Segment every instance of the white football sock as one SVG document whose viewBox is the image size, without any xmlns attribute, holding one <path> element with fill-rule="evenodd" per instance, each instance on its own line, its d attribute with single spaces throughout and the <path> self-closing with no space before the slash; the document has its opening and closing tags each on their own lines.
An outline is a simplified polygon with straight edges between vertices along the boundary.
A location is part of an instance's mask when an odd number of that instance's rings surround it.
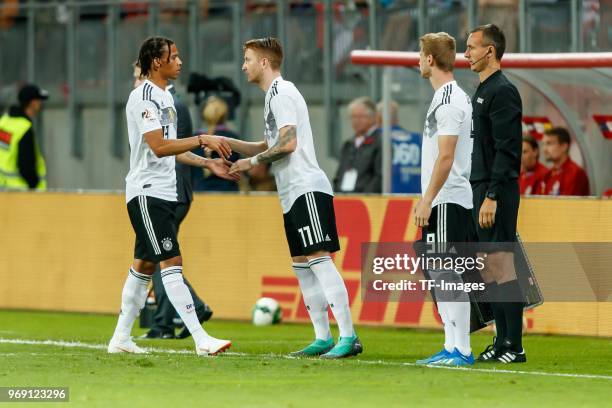
<svg viewBox="0 0 612 408">
<path fill-rule="evenodd" d="M 350 308 L 347 289 L 343 280 L 332 260 L 328 255 L 320 258 L 313 259 L 308 262 L 309 267 L 316 277 L 320 285 L 324 292 L 327 302 L 330 306 L 339 328 L 340 337 L 351 337 L 355 335 Z"/>
<path fill-rule="evenodd" d="M 440 288 L 436 287 L 434 290 L 438 311 L 442 320 L 445 336 L 444 347 L 447 352 L 452 352 L 455 347 L 455 340 L 453 323 L 449 314 L 450 302 L 445 301 L 448 295 L 443 292 Z M 430 270 L 429 273 L 430 279 L 436 280 L 436 284 L 438 284 L 448 276 L 448 272 L 436 270 Z"/>
<path fill-rule="evenodd" d="M 437 308 L 443 323 L 444 331 L 445 335 L 444 348 L 449 352 L 453 352 L 455 345 L 454 328 L 448 313 L 450 302 L 437 302 Z"/>
<path fill-rule="evenodd" d="M 449 295 L 453 297 L 453 302 L 446 302 L 446 312 L 452 327 L 454 342 L 454 347 L 465 356 L 471 354 L 470 337 L 470 302 L 468 294 L 462 291 L 456 291 L 453 294 L 446 294 L 447 299 Z M 445 280 L 449 282 L 462 283 L 461 274 L 451 272 L 445 274 Z"/>
<path fill-rule="evenodd" d="M 461 301 L 449 302 L 448 305 L 447 311 L 453 327 L 455 347 L 464 355 L 466 356 L 471 353 L 470 337 L 470 302 L 469 301 Z"/>
<path fill-rule="evenodd" d="M 293 263 L 293 269 L 297 277 L 302 293 L 305 305 L 313 324 L 316 338 L 323 340 L 328 340 L 331 336 L 328 314 L 328 304 L 321 286 L 319 282 L 307 263 Z"/>
<path fill-rule="evenodd" d="M 209 336 L 201 325 L 196 314 L 192 296 L 184 282 L 182 274 L 182 266 L 171 266 L 161 270 L 161 275 L 163 284 L 169 299 L 185 325 L 191 334 L 196 345 L 200 345 Z"/>
<path fill-rule="evenodd" d="M 132 326 L 141 309 L 144 307 L 148 292 L 148 284 L 151 280 L 151 276 L 137 272 L 131 267 L 124 285 L 122 293 L 122 297 L 121 310 L 118 319 L 115 331 L 112 338 L 119 341 L 124 341 L 130 338 Z"/>
</svg>

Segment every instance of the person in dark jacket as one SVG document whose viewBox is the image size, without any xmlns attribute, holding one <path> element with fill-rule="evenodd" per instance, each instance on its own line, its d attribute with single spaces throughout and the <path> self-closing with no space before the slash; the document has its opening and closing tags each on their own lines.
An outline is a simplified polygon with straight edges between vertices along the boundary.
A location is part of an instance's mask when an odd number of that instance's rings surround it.
<svg viewBox="0 0 612 408">
<path fill-rule="evenodd" d="M 354 135 L 354 139 L 346 141 L 342 148 L 339 166 L 334 179 L 334 191 L 339 192 L 364 193 L 382 193 L 382 133 L 376 122 L 376 104 L 368 97 L 360 97 L 350 103 L 348 108 Z"/>
</svg>

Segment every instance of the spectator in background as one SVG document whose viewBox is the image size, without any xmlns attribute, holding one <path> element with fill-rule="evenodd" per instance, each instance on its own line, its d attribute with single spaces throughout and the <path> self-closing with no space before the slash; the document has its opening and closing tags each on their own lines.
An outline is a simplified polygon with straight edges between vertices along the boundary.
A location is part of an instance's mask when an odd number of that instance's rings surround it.
<svg viewBox="0 0 612 408">
<path fill-rule="evenodd" d="M 390 110 L 392 153 L 392 171 L 391 192 L 396 193 L 421 193 L 421 157 L 422 137 L 420 134 L 410 132 L 399 125 L 399 118 L 398 114 L 399 106 L 396 101 L 390 100 Z M 383 114 L 383 103 L 381 100 L 377 105 L 376 121 L 382 136 Z"/>
<path fill-rule="evenodd" d="M 376 104 L 368 97 L 361 97 L 352 101 L 348 107 L 352 128 L 354 132 L 354 139 L 346 141 L 342 148 L 339 166 L 334 179 L 334 191 L 339 192 L 370 193 L 382 193 L 382 159 L 381 132 L 376 123 Z"/>
<path fill-rule="evenodd" d="M 520 194 L 523 195 L 542 194 L 542 182 L 544 177 L 548 171 L 548 168 L 539 162 L 539 146 L 537 141 L 531 136 L 525 136 L 524 135 L 522 145 L 521 172 L 519 176 Z"/>
<path fill-rule="evenodd" d="M 202 129 L 195 133 L 201 133 L 214 134 L 239 139 L 239 135 L 226 126 L 226 122 L 228 118 L 229 110 L 227 103 L 222 99 L 216 96 L 212 96 L 207 99 L 202 112 L 202 116 L 209 129 Z M 224 192 L 239 191 L 238 182 L 220 178 L 207 169 L 191 167 L 191 176 L 193 183 L 194 191 L 226 191 Z M 199 155 L 204 155 L 208 158 L 219 158 L 218 153 L 207 150 L 204 154 L 201 149 L 197 149 L 192 152 Z M 232 153 L 228 160 L 234 162 L 241 157 L 235 152 Z"/>
<path fill-rule="evenodd" d="M 33 189 L 45 191 L 47 187 L 46 178 L 46 164 L 34 134 L 33 121 L 42 109 L 42 101 L 48 99 L 48 92 L 34 84 L 27 84 L 21 88 L 18 94 L 18 105 L 10 107 L 9 112 L 0 118 L 0 189 L 23 190 Z"/>
<path fill-rule="evenodd" d="M 398 114 L 399 104 L 395 101 L 391 100 L 389 106 L 390 112 L 391 130 L 392 132 L 396 131 L 405 133 L 409 132 L 403 128 L 399 125 Z M 376 106 L 376 123 L 379 128 L 382 128 L 383 122 L 383 101 L 380 101 Z"/>
<path fill-rule="evenodd" d="M 587 196 L 590 194 L 588 177 L 585 171 L 569 157 L 569 151 L 571 140 L 569 133 L 565 128 L 559 127 L 555 127 L 545 131 L 543 140 L 544 146 L 544 153 L 546 160 L 552 162 L 552 167 L 546 174 L 543 179 L 544 185 L 544 194 L 558 196 Z"/>
</svg>

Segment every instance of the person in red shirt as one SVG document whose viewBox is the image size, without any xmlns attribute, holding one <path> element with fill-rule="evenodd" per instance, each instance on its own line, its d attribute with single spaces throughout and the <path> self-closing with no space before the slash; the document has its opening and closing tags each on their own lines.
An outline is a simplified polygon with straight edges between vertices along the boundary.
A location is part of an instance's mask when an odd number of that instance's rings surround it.
<svg viewBox="0 0 612 408">
<path fill-rule="evenodd" d="M 569 157 L 569 149 L 571 141 L 569 133 L 565 128 L 560 127 L 556 127 L 545 131 L 543 140 L 544 146 L 544 152 L 546 159 L 552 163 L 552 167 L 544 177 L 544 195 L 581 196 L 587 196 L 590 194 L 588 177 L 585 171 Z"/>
<path fill-rule="evenodd" d="M 543 188 L 542 180 L 548 171 L 548 168 L 539 162 L 539 146 L 537 141 L 531 136 L 525 136 L 524 135 L 522 145 L 521 172 L 519 176 L 520 194 L 523 195 L 542 194 Z"/>
</svg>

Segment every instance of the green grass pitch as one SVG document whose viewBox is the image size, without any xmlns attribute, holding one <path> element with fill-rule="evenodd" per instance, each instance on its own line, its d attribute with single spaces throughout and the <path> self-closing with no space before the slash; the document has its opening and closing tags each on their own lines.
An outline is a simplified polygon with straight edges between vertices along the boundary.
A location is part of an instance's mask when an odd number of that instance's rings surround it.
<svg viewBox="0 0 612 408">
<path fill-rule="evenodd" d="M 494 364 L 476 364 L 473 369 L 451 369 L 419 367 L 411 363 L 441 348 L 443 332 L 388 328 L 358 327 L 357 331 L 364 345 L 364 353 L 357 358 L 335 361 L 285 358 L 285 354 L 307 344 L 313 336 L 310 325 L 290 324 L 257 328 L 246 322 L 212 321 L 204 325 L 213 336 L 232 339 L 234 345 L 228 354 L 200 359 L 194 355 L 192 339 L 144 341 L 139 342 L 155 350 L 150 355 L 108 355 L 104 349 L 116 322 L 116 316 L 85 314 L 14 311 L 0 311 L 0 386 L 70 386 L 70 403 L 43 404 L 43 406 L 139 407 L 158 406 L 205 407 L 445 407 L 595 407 L 612 406 L 612 342 L 608 339 L 529 335 L 524 339 L 529 363 L 512 365 Z M 479 352 L 491 339 L 487 333 L 472 336 L 473 349 Z M 144 333 L 143 329 L 134 329 L 133 335 Z"/>
</svg>

